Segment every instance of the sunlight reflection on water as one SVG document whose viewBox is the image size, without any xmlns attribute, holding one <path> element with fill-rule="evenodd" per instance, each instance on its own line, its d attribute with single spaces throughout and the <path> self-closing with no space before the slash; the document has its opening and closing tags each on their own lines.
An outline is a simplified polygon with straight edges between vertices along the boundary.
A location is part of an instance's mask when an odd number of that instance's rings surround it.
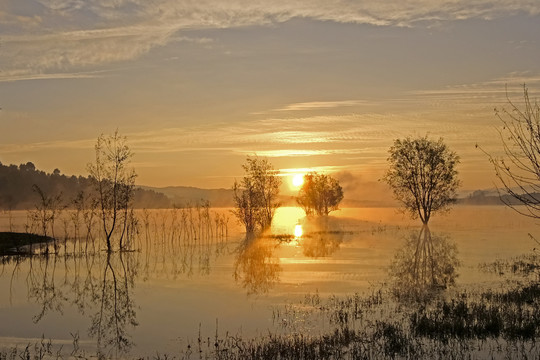
<svg viewBox="0 0 540 360">
<path fill-rule="evenodd" d="M 69 331 L 80 333 L 80 344 L 86 344 L 91 351 L 96 341 L 87 330 L 92 322 L 92 315 L 101 311 L 101 301 L 114 299 L 114 291 L 128 301 L 122 301 L 128 316 L 124 330 L 136 346 L 130 351 L 141 356 L 150 354 L 157 348 L 173 352 L 180 342 L 167 340 L 173 337 L 177 339 L 196 338 L 201 323 L 204 331 L 215 332 L 217 317 L 220 329 L 242 329 L 243 334 L 254 334 L 273 325 L 268 323 L 268 307 L 304 297 L 306 293 L 316 293 L 322 296 L 341 295 L 364 291 L 387 278 L 388 269 L 395 254 L 406 260 L 410 259 L 408 250 L 417 248 L 407 243 L 420 229 L 419 223 L 404 217 L 391 208 L 362 209 L 343 209 L 324 219 L 306 218 L 301 208 L 280 208 L 276 213 L 270 234 L 248 241 L 242 229 L 232 217 L 228 221 L 228 229 L 224 234 L 216 230 L 214 221 L 193 227 L 181 226 L 185 215 L 191 214 L 180 209 L 149 211 L 148 227 L 141 221 L 140 251 L 111 254 L 110 260 L 102 251 L 82 255 L 38 256 L 6 261 L 0 269 L 0 345 L 19 333 L 33 339 L 41 335 L 62 341 L 70 341 Z M 531 250 L 535 243 L 527 235 L 537 229 L 535 222 L 519 217 L 504 207 L 456 207 L 449 216 L 434 218 L 432 227 L 435 234 L 456 244 L 461 265 L 456 284 L 491 284 L 492 276 L 478 270 L 478 264 L 500 257 L 515 256 Z M 115 288 L 110 278 L 103 278 L 107 269 L 114 269 L 120 287 Z M 15 212 L 20 222 L 16 224 L 21 230 L 26 218 L 25 212 Z M 7 215 L 0 214 L 0 226 L 7 227 Z M 447 253 L 449 247 L 439 243 L 439 253 Z M 222 216 L 229 216 L 229 209 L 215 209 Z M 198 219 L 196 209 L 192 209 L 194 219 Z M 13 324 L 17 324 L 18 332 L 13 332 Z M 397 272 L 398 277 L 407 273 Z"/>
</svg>

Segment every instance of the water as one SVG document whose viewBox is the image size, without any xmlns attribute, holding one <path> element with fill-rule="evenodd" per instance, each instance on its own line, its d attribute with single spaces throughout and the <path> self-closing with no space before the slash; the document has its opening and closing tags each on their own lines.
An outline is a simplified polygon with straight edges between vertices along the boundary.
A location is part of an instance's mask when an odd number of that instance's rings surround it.
<svg viewBox="0 0 540 360">
<path fill-rule="evenodd" d="M 139 251 L 108 254 L 90 246 L 67 241 L 67 251 L 61 250 L 58 255 L 6 258 L 0 268 L 0 345 L 23 347 L 44 337 L 65 348 L 68 354 L 75 346 L 89 355 L 99 350 L 111 356 L 151 356 L 160 353 L 174 353 L 198 342 L 199 335 L 210 337 L 227 333 L 248 337 L 283 331 L 273 323 L 273 309 L 302 299 L 308 293 L 324 296 L 362 293 L 392 282 L 389 272 L 405 274 L 397 259 L 410 263 L 416 254 L 415 239 L 422 228 L 417 223 L 389 208 L 363 209 L 343 209 L 327 220 L 307 220 L 299 208 L 282 208 L 277 212 L 270 232 L 257 239 L 246 242 L 240 228 L 230 217 L 226 232 L 212 221 L 193 230 L 198 235 L 182 239 L 181 215 L 169 209 L 140 214 L 140 233 L 134 245 Z M 537 224 L 505 207 L 456 207 L 447 215 L 433 219 L 430 228 L 435 240 L 428 250 L 441 256 L 439 264 L 452 264 L 452 273 L 443 275 L 458 287 L 494 287 L 500 279 L 497 275 L 479 269 L 480 264 L 528 253 L 537 245 L 530 236 L 537 233 Z M 15 230 L 21 232 L 26 218 L 24 212 L 15 212 L 13 218 Z M 2 217 L 3 229 L 8 229 L 8 215 Z M 62 238 L 62 228 L 59 224 L 56 237 Z M 218 210 L 219 216 L 226 216 L 227 210 Z"/>
</svg>

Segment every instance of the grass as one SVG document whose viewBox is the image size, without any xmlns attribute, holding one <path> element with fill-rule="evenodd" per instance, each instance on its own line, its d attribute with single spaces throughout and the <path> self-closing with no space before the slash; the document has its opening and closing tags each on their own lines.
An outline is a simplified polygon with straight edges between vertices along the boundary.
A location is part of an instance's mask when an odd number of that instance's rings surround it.
<svg viewBox="0 0 540 360">
<path fill-rule="evenodd" d="M 152 359 L 394 359 L 501 359 L 505 358 L 536 359 L 540 358 L 540 349 L 537 345 L 540 334 L 540 284 L 533 281 L 510 288 L 475 292 L 471 291 L 460 291 L 447 298 L 441 296 L 437 299 L 422 303 L 414 302 L 408 305 L 396 300 L 390 289 L 378 289 L 367 295 L 357 294 L 343 297 L 331 296 L 323 299 L 318 293 L 306 295 L 303 301 L 274 309 L 273 316 L 276 329 L 267 335 L 256 338 L 245 338 L 227 333 L 223 336 L 205 337 L 199 333 L 198 341 L 189 344 L 177 354 L 156 354 Z M 44 346 L 27 346 L 24 350 L 16 349 L 0 350 L 0 359 L 42 359 Z M 50 358 L 55 356 L 48 344 L 46 357 Z M 290 326 L 297 319 L 302 325 Z M 326 324 L 325 330 L 320 326 L 321 322 Z"/>
</svg>

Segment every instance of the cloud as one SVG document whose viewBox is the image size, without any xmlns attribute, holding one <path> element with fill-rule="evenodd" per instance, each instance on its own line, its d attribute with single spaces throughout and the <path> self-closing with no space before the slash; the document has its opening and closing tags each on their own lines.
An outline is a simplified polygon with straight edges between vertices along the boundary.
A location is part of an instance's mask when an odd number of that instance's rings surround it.
<svg viewBox="0 0 540 360">
<path fill-rule="evenodd" d="M 441 22 L 473 18 L 490 19 L 521 13 L 536 15 L 540 14 L 540 4 L 535 0 L 451 0 L 443 1 L 421 0 L 408 0 L 388 2 L 379 2 L 364 0 L 343 0 L 337 1 L 315 0 L 283 0 L 279 1 L 247 0 L 220 1 L 216 0 L 151 0 L 30 0 L 23 3 L 18 0 L 7 0 L 7 5 L 3 8 L 17 10 L 10 12 L 0 9 L 0 33 L 4 34 L 1 40 L 3 49 L 0 55 L 0 79 L 17 80 L 13 73 L 20 73 L 26 80 L 37 74 L 52 74 L 66 72 L 88 71 L 93 67 L 135 59 L 157 47 L 176 41 L 183 30 L 204 29 L 220 29 L 256 25 L 275 24 L 298 18 L 345 23 L 370 24 L 380 26 L 427 26 Z M 351 106 L 355 104 L 329 102 L 296 104 L 285 110 L 301 110 L 339 106 Z M 208 40 L 195 41 L 203 46 Z"/>
<path fill-rule="evenodd" d="M 341 101 L 320 101 L 306 102 L 290 104 L 282 108 L 276 109 L 272 111 L 306 111 L 313 110 L 330 109 L 342 107 L 348 107 L 368 104 L 368 101 L 358 100 L 343 100 Z"/>
</svg>

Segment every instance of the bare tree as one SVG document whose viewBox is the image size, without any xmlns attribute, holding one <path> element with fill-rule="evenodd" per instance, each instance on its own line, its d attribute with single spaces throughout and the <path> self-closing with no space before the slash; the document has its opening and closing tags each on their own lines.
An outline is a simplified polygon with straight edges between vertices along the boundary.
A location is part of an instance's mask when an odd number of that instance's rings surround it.
<svg viewBox="0 0 540 360">
<path fill-rule="evenodd" d="M 41 229 L 43 236 L 47 237 L 49 234 L 49 229 L 54 242 L 54 248 L 55 252 L 58 251 L 54 230 L 56 220 L 60 211 L 62 210 L 62 196 L 59 194 L 52 196 L 48 196 L 38 185 L 34 184 L 31 188 L 39 195 L 39 199 L 35 205 L 35 209 L 31 213 L 32 221 L 37 224 Z"/>
<path fill-rule="evenodd" d="M 247 157 L 246 163 L 242 165 L 246 174 L 240 183 L 236 181 L 233 186 L 235 207 L 233 212 L 238 219 L 246 228 L 246 233 L 250 235 L 254 233 L 258 230 L 263 230 L 269 227 L 275 212 L 279 205 L 277 201 L 281 180 L 278 176 L 278 173 L 266 159 L 260 159 L 256 157 Z"/>
<path fill-rule="evenodd" d="M 343 191 L 337 180 L 328 175 L 323 174 L 319 174 L 316 172 L 310 172 L 304 176 L 304 181 L 297 198 L 297 202 L 304 210 L 307 215 L 316 214 L 320 216 L 326 216 L 332 211 L 339 210 L 338 206 L 343 198 Z"/>
<path fill-rule="evenodd" d="M 507 96 L 509 108 L 495 109 L 496 115 L 502 123 L 503 127 L 499 132 L 504 151 L 504 156 L 497 157 L 487 154 L 506 193 L 512 198 L 501 197 L 502 201 L 520 214 L 534 218 L 540 218 L 540 104 L 536 101 L 532 102 L 529 98 L 528 89 L 524 85 L 523 96 L 523 102 L 520 107 Z M 518 204 L 523 206 L 517 206 L 511 199 L 516 199 Z"/>
<path fill-rule="evenodd" d="M 391 166 L 383 178 L 391 187 L 396 198 L 414 218 L 420 217 L 423 224 L 427 224 L 433 212 L 447 210 L 455 200 L 456 192 L 461 182 L 457 179 L 457 172 L 456 167 L 460 160 L 457 154 L 448 148 L 441 137 L 438 141 L 429 140 L 427 136 L 415 139 L 407 138 L 403 140 L 396 139 L 389 151 L 390 155 L 388 159 Z"/>
<path fill-rule="evenodd" d="M 132 205 L 133 194 L 136 175 L 134 170 L 129 167 L 132 157 L 132 153 L 127 144 L 126 137 L 120 135 L 117 129 L 114 134 L 109 136 L 100 135 L 95 146 L 95 163 L 88 164 L 88 169 L 98 195 L 102 224 L 106 240 L 107 250 L 112 252 L 112 245 L 111 240 L 116 230 L 120 229 L 118 236 L 119 248 L 123 249 L 123 239 L 128 218 L 129 209 Z"/>
</svg>

